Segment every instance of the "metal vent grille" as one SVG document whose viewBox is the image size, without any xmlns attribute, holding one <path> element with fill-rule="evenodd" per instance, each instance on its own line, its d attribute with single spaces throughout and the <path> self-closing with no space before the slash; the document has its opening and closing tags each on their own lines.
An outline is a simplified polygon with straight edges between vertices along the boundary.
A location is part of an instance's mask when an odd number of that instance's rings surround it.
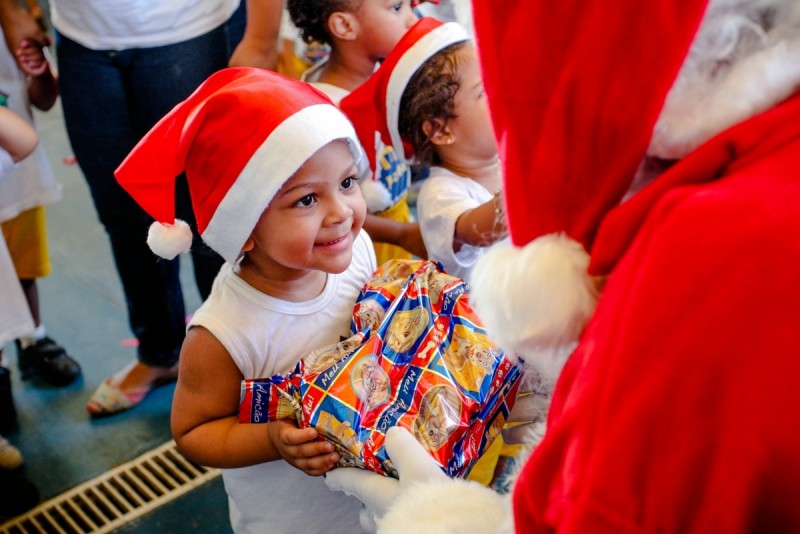
<svg viewBox="0 0 800 534">
<path fill-rule="evenodd" d="M 0 525 L 0 534 L 47 533 L 69 534 L 106 533 L 168 502 L 218 476 L 221 471 L 199 466 L 188 461 L 177 451 L 175 441 L 170 441 L 130 462 L 117 467 L 102 475 L 39 505 L 25 514 Z"/>
</svg>

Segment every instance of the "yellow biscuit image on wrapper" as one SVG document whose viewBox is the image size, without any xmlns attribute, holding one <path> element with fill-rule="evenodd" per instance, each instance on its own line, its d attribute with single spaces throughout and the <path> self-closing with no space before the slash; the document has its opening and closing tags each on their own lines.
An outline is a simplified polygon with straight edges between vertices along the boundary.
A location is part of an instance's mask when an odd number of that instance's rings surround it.
<svg viewBox="0 0 800 534">
<path fill-rule="evenodd" d="M 452 339 L 450 345 L 442 354 L 442 359 L 445 365 L 459 384 L 468 389 L 474 391 L 479 389 L 485 377 L 493 373 L 493 365 L 496 359 L 501 353 L 500 349 L 487 337 L 462 325 L 455 325 L 453 330 Z"/>
<path fill-rule="evenodd" d="M 432 305 L 438 304 L 442 293 L 445 287 L 455 282 L 457 283 L 461 281 L 460 279 L 443 273 L 433 272 L 428 275 L 427 284 L 429 297 Z"/>
<path fill-rule="evenodd" d="M 385 315 L 385 309 L 377 302 L 370 300 L 365 300 L 358 305 L 356 313 L 356 319 L 363 330 L 364 329 L 368 329 L 374 334 L 377 330 Z"/>
<path fill-rule="evenodd" d="M 337 343 L 325 346 L 312 352 L 304 358 L 306 372 L 311 373 L 319 373 L 327 369 L 337 362 L 341 360 L 360 345 L 364 336 L 358 334 Z"/>
<path fill-rule="evenodd" d="M 407 351 L 412 347 L 419 337 L 428 328 L 429 316 L 428 311 L 420 307 L 409 310 L 397 311 L 392 318 L 390 323 L 386 340 L 386 344 L 397 353 L 401 353 Z"/>
<path fill-rule="evenodd" d="M 391 396 L 391 387 L 390 380 L 387 374 L 381 367 L 376 356 L 372 354 L 360 358 L 354 365 L 350 376 L 351 386 L 356 395 L 364 404 L 366 412 L 380 406 L 388 401 Z"/>
<path fill-rule="evenodd" d="M 413 432 L 418 441 L 429 451 L 435 451 L 447 443 L 451 434 L 461 425 L 461 414 L 462 410 L 460 397 L 454 389 L 445 385 L 438 385 L 426 392 L 420 404 L 419 411 L 413 425 Z"/>
<path fill-rule="evenodd" d="M 362 466 L 363 462 L 360 459 L 363 446 L 358 439 L 358 435 L 351 427 L 348 421 L 343 422 L 338 420 L 331 414 L 325 411 L 320 411 L 318 422 L 316 427 L 322 436 L 336 445 L 340 456 L 340 461 L 336 464 L 341 467 Z"/>
<path fill-rule="evenodd" d="M 415 271 L 416 265 L 412 262 L 388 262 L 383 265 L 380 270 L 380 274 L 374 277 L 371 282 L 372 287 L 385 289 L 395 296 L 399 293 L 407 278 Z"/>
</svg>

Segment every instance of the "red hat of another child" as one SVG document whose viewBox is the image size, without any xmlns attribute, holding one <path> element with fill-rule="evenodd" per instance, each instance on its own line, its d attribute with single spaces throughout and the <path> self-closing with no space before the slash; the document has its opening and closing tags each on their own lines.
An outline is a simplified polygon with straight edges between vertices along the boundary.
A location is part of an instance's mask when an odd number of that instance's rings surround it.
<svg viewBox="0 0 800 534">
<path fill-rule="evenodd" d="M 380 132 L 383 143 L 392 146 L 399 157 L 404 160 L 409 160 L 411 156 L 399 133 L 399 109 L 404 90 L 412 77 L 425 61 L 441 50 L 452 44 L 468 40 L 469 36 L 466 30 L 455 22 L 446 23 L 431 17 L 424 17 L 415 23 L 402 37 L 369 80 L 353 91 L 341 101 L 340 106 L 353 122 L 364 147 L 368 148 L 374 145 L 375 131 Z M 368 150 L 371 166 L 374 171 L 374 151 Z"/>
</svg>

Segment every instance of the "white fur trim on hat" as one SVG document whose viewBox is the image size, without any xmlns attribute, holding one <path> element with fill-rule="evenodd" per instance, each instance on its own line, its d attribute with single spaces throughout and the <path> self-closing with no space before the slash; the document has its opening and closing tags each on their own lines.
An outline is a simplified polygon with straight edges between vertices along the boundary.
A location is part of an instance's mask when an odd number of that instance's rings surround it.
<svg viewBox="0 0 800 534">
<path fill-rule="evenodd" d="M 522 247 L 500 245 L 491 248 L 477 262 L 471 278 L 471 302 L 492 337 L 507 351 L 515 352 L 549 375 L 557 374 L 594 311 L 597 298 L 597 289 L 587 271 L 589 256 L 579 243 L 562 234 L 549 234 L 538 238 Z M 546 361 L 537 362 L 544 355 Z"/>
<path fill-rule="evenodd" d="M 292 115 L 275 128 L 254 153 L 238 177 L 219 204 L 202 235 L 203 240 L 229 263 L 235 263 L 245 242 L 251 234 L 263 212 L 284 183 L 313 155 L 324 146 L 337 139 L 347 139 L 355 161 L 361 156 L 353 126 L 335 106 L 328 104 L 319 104 L 306 107 Z"/>
<path fill-rule="evenodd" d="M 174 259 L 179 253 L 189 252 L 192 242 L 192 233 L 188 224 L 184 221 L 176 218 L 173 224 L 167 224 L 156 221 L 151 224 L 148 231 L 147 244 L 154 253 L 163 258 L 170 260 Z"/>
<path fill-rule="evenodd" d="M 468 40 L 469 36 L 464 28 L 456 23 L 446 23 L 434 29 L 414 43 L 402 56 L 392 71 L 386 89 L 386 116 L 388 132 L 391 138 L 391 145 L 395 148 L 395 152 L 405 161 L 405 155 L 402 149 L 403 145 L 399 130 L 399 109 L 404 90 L 411 78 L 424 62 L 439 51 L 454 43 Z"/>
</svg>

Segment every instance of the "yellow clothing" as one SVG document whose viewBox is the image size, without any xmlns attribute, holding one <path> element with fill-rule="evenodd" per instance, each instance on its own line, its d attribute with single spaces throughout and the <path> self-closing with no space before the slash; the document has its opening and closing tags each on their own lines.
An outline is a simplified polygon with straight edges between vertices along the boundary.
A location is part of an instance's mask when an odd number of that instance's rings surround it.
<svg viewBox="0 0 800 534">
<path fill-rule="evenodd" d="M 505 444 L 499 435 L 473 466 L 467 477 L 468 480 L 477 482 L 488 487 L 492 482 L 494 477 L 496 466 L 502 450 Z"/>
<path fill-rule="evenodd" d="M 411 259 L 413 255 L 401 247 L 385 243 L 373 242 L 377 260 L 378 267 L 390 259 Z M 411 216 L 406 194 L 401 197 L 398 202 L 386 210 L 375 214 L 380 217 L 399 222 L 411 222 Z"/>
<path fill-rule="evenodd" d="M 46 231 L 45 208 L 41 205 L 22 212 L 17 216 L 0 224 L 18 278 L 26 280 L 38 279 L 49 275 L 51 270 L 49 259 Z"/>
<path fill-rule="evenodd" d="M 500 456 L 511 457 L 515 457 L 519 454 L 525 450 L 525 446 L 521 444 L 513 444 L 503 443 L 503 445 L 500 452 Z"/>
<path fill-rule="evenodd" d="M 284 39 L 278 56 L 278 72 L 286 76 L 296 79 L 301 79 L 302 73 L 311 66 L 310 62 L 300 57 L 295 53 L 293 40 Z"/>
</svg>

